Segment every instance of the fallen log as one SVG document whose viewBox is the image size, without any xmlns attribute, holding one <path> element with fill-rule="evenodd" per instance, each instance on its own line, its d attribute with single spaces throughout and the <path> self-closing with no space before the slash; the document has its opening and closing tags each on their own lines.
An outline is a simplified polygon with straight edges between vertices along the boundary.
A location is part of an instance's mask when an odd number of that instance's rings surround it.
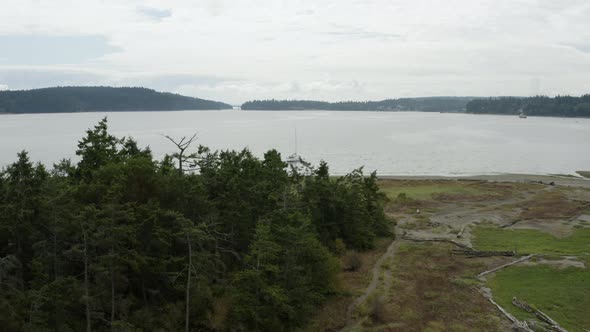
<svg viewBox="0 0 590 332">
<path fill-rule="evenodd" d="M 527 218 L 525 219 L 520 219 L 514 220 L 511 222 L 503 225 L 497 226 L 500 228 L 505 228 L 513 226 L 518 223 L 518 222 L 531 220 L 531 218 Z"/>
<path fill-rule="evenodd" d="M 527 303 L 514 297 L 513 296 L 512 303 L 513 305 L 526 311 L 533 314 L 542 321 L 550 325 L 553 331 L 562 332 L 568 332 L 567 330 L 560 326 L 557 322 L 552 319 L 547 315 L 541 311 L 531 306 Z"/>
<path fill-rule="evenodd" d="M 530 255 L 523 257 L 514 261 L 497 267 L 490 270 L 484 271 L 477 275 L 477 277 L 482 277 L 490 273 L 492 273 L 504 268 L 521 262 L 529 259 L 533 257 L 535 255 Z"/>
<path fill-rule="evenodd" d="M 505 228 L 510 227 L 514 225 L 520 221 L 521 220 L 517 220 L 512 222 L 511 222 L 507 224 L 501 225 L 500 224 L 499 228 Z"/>
<path fill-rule="evenodd" d="M 405 231 L 402 235 L 402 239 L 415 242 L 447 242 L 462 248 L 458 250 L 456 249 L 451 250 L 452 254 L 460 255 L 464 255 L 470 257 L 481 257 L 504 256 L 515 256 L 518 254 L 513 251 L 479 251 L 467 245 L 463 244 L 451 239 L 441 238 L 422 239 L 409 237 Z"/>
<path fill-rule="evenodd" d="M 454 255 L 462 255 L 472 257 L 482 257 L 503 256 L 516 256 L 516 252 L 512 251 L 488 251 L 466 250 L 460 250 L 454 249 L 450 251 Z"/>
<path fill-rule="evenodd" d="M 473 251 L 475 250 L 471 247 L 467 245 L 463 244 L 451 239 L 439 238 L 425 239 L 421 239 L 409 237 L 406 235 L 408 234 L 404 232 L 403 236 L 402 234 L 402 239 L 415 242 L 446 242 L 450 243 L 467 250 L 471 250 Z"/>
<path fill-rule="evenodd" d="M 505 316 L 513 323 L 513 327 L 516 331 L 529 332 L 534 332 L 533 330 L 529 328 L 527 323 L 525 321 L 521 321 L 509 313 L 492 299 L 488 298 L 489 301 Z"/>
<path fill-rule="evenodd" d="M 527 312 L 532 313 L 534 312 L 534 309 L 529 305 L 525 302 L 521 301 L 515 297 L 513 297 L 512 300 L 512 304 L 521 309 Z"/>
</svg>

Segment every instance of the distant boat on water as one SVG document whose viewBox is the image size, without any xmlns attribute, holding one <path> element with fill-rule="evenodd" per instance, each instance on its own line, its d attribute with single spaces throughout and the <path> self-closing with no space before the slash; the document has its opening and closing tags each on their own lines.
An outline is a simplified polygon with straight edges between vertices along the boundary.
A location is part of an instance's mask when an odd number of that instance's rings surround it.
<svg viewBox="0 0 590 332">
<path fill-rule="evenodd" d="M 527 118 L 526 114 L 525 114 L 523 109 L 520 109 L 519 114 L 519 118 Z"/>
<path fill-rule="evenodd" d="M 287 164 L 295 166 L 301 162 L 302 160 L 300 156 L 298 155 L 297 150 L 297 131 L 295 127 L 295 152 L 292 154 L 288 156 L 286 160 Z"/>
</svg>

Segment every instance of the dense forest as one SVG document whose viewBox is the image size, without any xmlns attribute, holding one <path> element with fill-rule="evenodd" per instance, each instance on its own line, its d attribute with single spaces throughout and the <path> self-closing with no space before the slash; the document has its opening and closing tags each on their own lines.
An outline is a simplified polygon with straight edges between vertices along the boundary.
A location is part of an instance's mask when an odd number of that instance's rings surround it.
<svg viewBox="0 0 590 332">
<path fill-rule="evenodd" d="M 203 146 L 191 147 L 192 139 L 174 140 L 179 150 L 155 161 L 149 148 L 140 148 L 132 138 L 118 138 L 109 134 L 106 117 L 87 132 L 77 146 L 78 161 L 63 160 L 50 169 L 32 162 L 25 151 L 18 154 L 17 160 L 0 172 L 0 330 L 9 331 L 288 331 L 304 325 L 309 316 L 330 295 L 340 291 L 336 274 L 341 268 L 338 257 L 346 250 L 364 250 L 373 246 L 376 236 L 389 234 L 383 207 L 386 198 L 378 189 L 375 173 L 365 176 L 360 168 L 343 177 L 331 177 L 326 162 L 314 167 L 306 164 L 296 167 L 288 166 L 276 150 L 268 151 L 261 160 L 247 151 L 213 151 Z"/>
<path fill-rule="evenodd" d="M 426 97 L 422 98 L 411 98 L 389 99 L 381 101 L 373 101 L 359 102 L 353 101 L 329 103 L 329 102 L 302 100 L 255 100 L 244 103 L 241 108 L 244 110 L 327 110 L 350 111 L 413 111 L 436 112 L 464 112 L 467 103 L 473 99 L 472 97 Z"/>
<path fill-rule="evenodd" d="M 544 96 L 526 97 L 502 97 L 472 100 L 467 105 L 467 112 L 478 114 L 510 114 L 514 115 L 519 114 L 521 109 L 527 115 L 540 116 L 577 117 L 590 117 L 590 94 L 579 97 L 563 96 L 559 96 L 552 98 Z"/>
<path fill-rule="evenodd" d="M 39 89 L 14 91 L 0 91 L 0 113 L 50 113 L 73 112 L 110 111 L 150 111 L 173 110 L 208 110 L 231 109 L 231 105 L 223 103 L 184 96 L 176 94 L 158 92 L 151 89 L 127 87 L 120 88 L 110 87 L 55 87 Z"/>
</svg>

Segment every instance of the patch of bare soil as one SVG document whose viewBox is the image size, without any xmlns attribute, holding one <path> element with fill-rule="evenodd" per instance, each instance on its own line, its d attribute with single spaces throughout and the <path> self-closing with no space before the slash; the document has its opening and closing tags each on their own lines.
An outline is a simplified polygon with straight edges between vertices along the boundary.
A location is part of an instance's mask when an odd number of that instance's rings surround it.
<svg viewBox="0 0 590 332">
<path fill-rule="evenodd" d="M 563 192 L 557 190 L 545 191 L 540 192 L 529 200 L 522 203 L 523 210 L 520 215 L 520 219 L 569 219 L 577 216 L 583 212 L 588 206 L 588 202 L 578 201 L 569 199 Z"/>
</svg>

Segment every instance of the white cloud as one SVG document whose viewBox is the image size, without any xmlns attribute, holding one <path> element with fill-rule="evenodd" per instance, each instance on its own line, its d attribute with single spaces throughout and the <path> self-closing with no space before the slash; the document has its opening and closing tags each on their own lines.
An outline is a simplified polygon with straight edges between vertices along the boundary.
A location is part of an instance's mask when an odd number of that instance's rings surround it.
<svg viewBox="0 0 590 332">
<path fill-rule="evenodd" d="M 62 36 L 40 35 L 0 35 L 0 43 L 4 48 L 0 64 L 27 64 L 31 65 L 44 64 L 74 64 L 101 57 L 107 54 L 119 51 L 122 49 L 108 45 L 108 40 L 103 36 L 90 35 L 88 36 Z"/>
<path fill-rule="evenodd" d="M 0 91 L 4 90 L 8 90 L 8 85 L 4 84 L 0 84 Z"/>
<path fill-rule="evenodd" d="M 80 36 L 102 36 L 116 52 L 61 64 L 67 73 L 94 73 L 87 78 L 87 83 L 138 84 L 236 103 L 255 98 L 314 98 L 331 100 L 366 99 L 428 95 L 523 95 L 541 93 L 560 93 L 579 94 L 589 92 L 590 54 L 587 50 L 590 37 L 590 2 L 583 0 L 560 2 L 549 0 L 453 0 L 445 1 L 423 0 L 412 1 L 372 0 L 308 0 L 286 1 L 262 0 L 207 0 L 91 1 L 55 0 L 48 2 L 29 0 L 3 0 L 3 9 L 0 13 L 0 35 L 16 36 L 27 35 L 60 36 L 65 39 Z M 24 57 L 19 62 L 12 59 L 7 69 L 29 73 L 23 77 L 11 75 L 7 81 L 0 70 L 0 81 L 12 86 L 36 86 L 40 82 L 29 74 L 40 69 Z M 84 83 L 85 77 L 79 75 L 74 79 L 53 74 L 47 83 L 54 79 L 54 86 L 69 81 Z M 49 49 L 38 51 L 59 56 L 60 49 Z"/>
</svg>

